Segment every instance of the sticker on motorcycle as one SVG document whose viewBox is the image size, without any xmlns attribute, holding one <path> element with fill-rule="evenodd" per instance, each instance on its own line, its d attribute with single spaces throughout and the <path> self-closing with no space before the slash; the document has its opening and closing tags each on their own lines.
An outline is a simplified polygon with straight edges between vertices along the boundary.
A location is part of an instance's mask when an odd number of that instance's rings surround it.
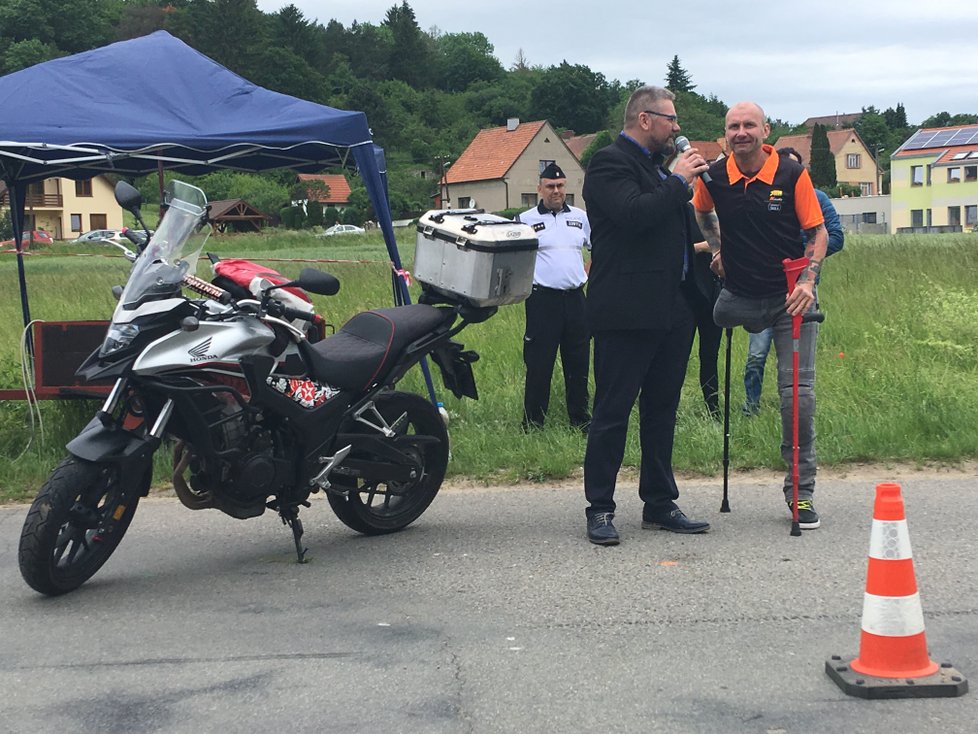
<svg viewBox="0 0 978 734">
<path fill-rule="evenodd" d="M 266 381 L 269 386 L 306 408 L 317 408 L 339 393 L 339 390 L 328 385 L 323 385 L 307 379 L 286 378 L 269 376 Z"/>
</svg>

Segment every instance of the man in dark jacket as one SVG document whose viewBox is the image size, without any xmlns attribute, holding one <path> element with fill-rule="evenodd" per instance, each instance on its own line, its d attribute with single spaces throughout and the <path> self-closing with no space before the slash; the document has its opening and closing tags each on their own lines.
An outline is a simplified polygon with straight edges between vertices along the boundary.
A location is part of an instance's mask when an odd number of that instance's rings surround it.
<svg viewBox="0 0 978 734">
<path fill-rule="evenodd" d="M 671 91 L 646 85 L 634 92 L 625 107 L 624 128 L 616 141 L 592 156 L 582 188 L 592 232 L 592 255 L 586 313 L 594 344 L 595 395 L 584 463 L 584 476 L 588 540 L 601 545 L 617 545 L 620 536 L 613 524 L 615 481 L 623 459 L 629 418 L 635 399 L 639 400 L 642 457 L 638 492 L 644 503 L 642 526 L 695 534 L 709 529 L 708 523 L 689 520 L 677 506 L 678 490 L 672 470 L 672 453 L 676 414 L 693 336 L 693 315 L 689 303 L 697 274 L 687 216 L 691 181 L 709 166 L 695 148 L 680 153 L 671 174 L 662 164 L 674 148 L 672 136 L 680 130 Z"/>
</svg>

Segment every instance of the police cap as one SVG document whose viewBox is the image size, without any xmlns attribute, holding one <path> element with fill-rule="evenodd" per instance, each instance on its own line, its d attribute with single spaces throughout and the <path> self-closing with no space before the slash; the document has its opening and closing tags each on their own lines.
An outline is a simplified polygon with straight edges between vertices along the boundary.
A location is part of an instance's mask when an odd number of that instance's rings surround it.
<svg viewBox="0 0 978 734">
<path fill-rule="evenodd" d="M 540 174 L 540 179 L 565 179 L 566 175 L 560 167 L 554 162 L 550 162 Z"/>
</svg>

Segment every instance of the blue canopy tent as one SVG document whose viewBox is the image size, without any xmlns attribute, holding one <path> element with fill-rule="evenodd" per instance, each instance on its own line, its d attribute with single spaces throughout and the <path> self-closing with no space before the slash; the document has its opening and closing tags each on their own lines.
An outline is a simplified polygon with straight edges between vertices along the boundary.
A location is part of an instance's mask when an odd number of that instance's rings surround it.
<svg viewBox="0 0 978 734">
<path fill-rule="evenodd" d="M 233 73 L 166 32 L 161 32 L 39 64 L 0 78 L 0 177 L 9 188 L 25 327 L 31 321 L 20 235 L 23 229 L 27 185 L 53 176 L 84 180 L 105 172 L 130 177 L 154 173 L 161 167 L 191 176 L 224 169 L 252 172 L 285 167 L 301 172 L 317 172 L 331 166 L 355 167 L 363 179 L 396 271 L 402 268 L 391 221 L 383 150 L 374 144 L 364 113 L 340 110 L 264 89 Z M 395 303 L 410 302 L 403 276 L 393 275 Z M 42 114 L 24 116 L 22 109 L 44 110 Z M 434 394 L 426 367 L 429 390 Z"/>
</svg>

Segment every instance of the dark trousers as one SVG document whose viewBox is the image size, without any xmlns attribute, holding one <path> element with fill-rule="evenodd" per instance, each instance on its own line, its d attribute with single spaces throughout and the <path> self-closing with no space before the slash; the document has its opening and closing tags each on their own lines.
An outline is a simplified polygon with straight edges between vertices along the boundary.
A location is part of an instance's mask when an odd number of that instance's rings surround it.
<svg viewBox="0 0 978 734">
<path fill-rule="evenodd" d="M 585 323 L 585 297 L 583 288 L 564 291 L 533 286 L 532 293 L 525 302 L 526 324 L 523 347 L 523 356 L 526 367 L 526 377 L 524 397 L 524 423 L 542 426 L 549 407 L 552 376 L 557 353 L 559 348 L 565 385 L 567 409 L 571 425 L 584 426 L 590 421 L 588 391 L 588 381 L 590 354 L 590 342 Z"/>
<path fill-rule="evenodd" d="M 696 331 L 698 335 L 699 381 L 706 406 L 711 413 L 715 414 L 719 413 L 719 399 L 718 358 L 722 337 L 722 328 L 716 325 L 713 316 L 713 303 L 704 296 L 698 295 L 692 302 Z"/>
<path fill-rule="evenodd" d="M 604 331 L 594 334 L 594 362 L 595 392 L 592 420 L 588 436 L 584 465 L 585 494 L 589 505 L 585 513 L 613 512 L 616 506 L 613 498 L 617 475 L 623 461 L 629 418 L 633 405 L 638 397 L 641 458 L 639 494 L 645 505 L 644 513 L 647 518 L 667 513 L 676 508 L 678 490 L 672 470 L 672 453 L 677 410 L 693 338 L 694 318 L 684 290 L 680 288 L 672 310 L 672 326 L 668 329 Z"/>
</svg>

